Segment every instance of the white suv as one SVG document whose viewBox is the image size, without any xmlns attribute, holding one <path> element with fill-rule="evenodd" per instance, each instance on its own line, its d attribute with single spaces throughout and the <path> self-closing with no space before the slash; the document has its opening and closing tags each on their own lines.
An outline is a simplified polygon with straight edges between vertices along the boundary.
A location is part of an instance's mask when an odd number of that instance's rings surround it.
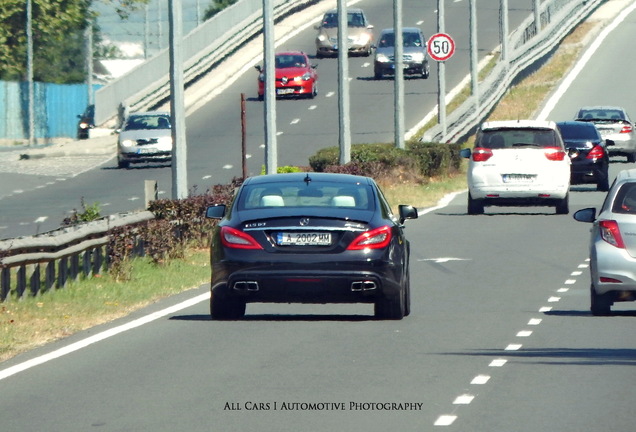
<svg viewBox="0 0 636 432">
<path fill-rule="evenodd" d="M 484 122 L 477 132 L 474 150 L 463 149 L 460 154 L 469 160 L 467 178 L 469 190 L 468 201 L 468 214 L 483 214 L 485 206 L 494 205 L 524 206 L 528 205 L 545 206 L 555 206 L 557 215 L 569 213 L 570 160 L 566 152 L 562 138 L 555 123 L 551 121 L 519 120 Z"/>
</svg>

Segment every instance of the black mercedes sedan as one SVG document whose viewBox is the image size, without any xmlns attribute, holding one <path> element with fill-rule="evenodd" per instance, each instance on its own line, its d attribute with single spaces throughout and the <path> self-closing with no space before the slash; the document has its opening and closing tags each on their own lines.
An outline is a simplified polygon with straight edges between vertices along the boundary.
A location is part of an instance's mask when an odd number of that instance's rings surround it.
<svg viewBox="0 0 636 432">
<path fill-rule="evenodd" d="M 245 315 L 246 303 L 374 303 L 374 317 L 382 319 L 401 319 L 410 313 L 409 257 L 410 245 L 404 234 L 404 221 L 418 217 L 417 209 L 408 205 L 399 205 L 399 215 L 395 215 L 375 181 L 369 177 L 341 174 L 312 172 L 263 175 L 248 178 L 238 190 L 230 206 L 221 205 L 209 207 L 205 216 L 221 220 L 215 227 L 211 244 L 211 265 L 212 269 L 210 309 L 212 318 L 217 320 L 240 319 Z"/>
<path fill-rule="evenodd" d="M 615 145 L 613 141 L 609 139 L 603 139 L 596 127 L 593 123 L 578 121 L 564 121 L 556 123 L 562 137 L 571 161 L 571 184 L 596 183 L 598 191 L 609 191 L 609 176 L 608 172 L 610 160 L 607 146 Z"/>
</svg>

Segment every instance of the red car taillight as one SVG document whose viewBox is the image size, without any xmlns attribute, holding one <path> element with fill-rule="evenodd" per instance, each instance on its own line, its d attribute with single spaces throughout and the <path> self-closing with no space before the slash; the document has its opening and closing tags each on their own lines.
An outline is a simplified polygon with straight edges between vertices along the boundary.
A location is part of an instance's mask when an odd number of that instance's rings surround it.
<svg viewBox="0 0 636 432">
<path fill-rule="evenodd" d="M 222 243 L 225 247 L 231 248 L 244 249 L 263 249 L 261 245 L 257 243 L 253 237 L 246 233 L 230 227 L 224 226 L 221 229 L 220 235 Z"/>
<path fill-rule="evenodd" d="M 629 125 L 624 125 L 621 130 L 620 133 L 631 133 L 633 129 L 631 125 L 627 124 Z"/>
<path fill-rule="evenodd" d="M 588 159 L 600 159 L 604 157 L 605 155 L 605 151 L 602 146 L 598 145 L 597 145 L 590 151 L 586 157 Z"/>
<path fill-rule="evenodd" d="M 478 162 L 484 162 L 488 160 L 489 158 L 493 156 L 492 150 L 487 148 L 478 147 L 474 149 L 472 153 L 472 157 L 473 161 Z"/>
<path fill-rule="evenodd" d="M 391 227 L 389 226 L 383 226 L 378 228 L 365 232 L 358 236 L 349 246 L 346 250 L 378 249 L 386 247 L 390 242 L 392 236 Z"/>
<path fill-rule="evenodd" d="M 553 161 L 562 161 L 565 159 L 566 153 L 564 150 L 558 147 L 546 147 L 545 150 L 545 155 L 548 160 Z"/>
<path fill-rule="evenodd" d="M 599 222 L 600 235 L 602 239 L 611 245 L 624 250 L 625 246 L 617 222 L 613 220 L 603 220 Z"/>
</svg>

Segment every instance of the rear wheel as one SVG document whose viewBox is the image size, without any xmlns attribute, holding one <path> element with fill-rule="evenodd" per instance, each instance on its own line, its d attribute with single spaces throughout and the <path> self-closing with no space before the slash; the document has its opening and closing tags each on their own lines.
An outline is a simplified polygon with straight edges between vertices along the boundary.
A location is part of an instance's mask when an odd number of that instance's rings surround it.
<svg viewBox="0 0 636 432">
<path fill-rule="evenodd" d="M 628 155 L 627 156 L 627 162 L 634 163 L 632 162 L 636 162 L 636 153 L 632 153 Z"/>
<path fill-rule="evenodd" d="M 382 79 L 383 77 L 383 73 L 381 68 L 377 66 L 375 66 L 374 69 L 374 78 L 377 79 Z"/>
<path fill-rule="evenodd" d="M 232 297 L 221 297 L 213 293 L 212 291 L 210 301 L 210 308 L 211 318 L 214 320 L 234 320 L 243 318 L 245 314 L 246 304 L 244 300 Z"/>
<path fill-rule="evenodd" d="M 569 194 L 567 194 L 565 198 L 558 200 L 555 206 L 556 214 L 568 214 L 569 212 Z"/>
<path fill-rule="evenodd" d="M 129 168 L 130 163 L 127 161 L 123 160 L 119 158 L 118 159 L 118 168 L 125 169 Z"/>
<path fill-rule="evenodd" d="M 611 308 L 612 302 L 608 294 L 597 294 L 592 283 L 590 287 L 591 307 L 591 311 L 594 316 L 608 316 L 611 312 Z"/>
<path fill-rule="evenodd" d="M 379 319 L 401 320 L 405 315 L 406 290 L 404 286 L 397 297 L 383 298 L 376 301 L 374 308 L 374 316 Z"/>
<path fill-rule="evenodd" d="M 483 199 L 473 199 L 470 193 L 468 195 L 468 202 L 467 211 L 469 215 L 474 215 L 483 214 L 484 212 L 484 203 Z"/>
<path fill-rule="evenodd" d="M 605 192 L 609 191 L 609 182 L 608 173 L 606 172 L 603 177 L 603 178 L 598 181 L 597 184 L 597 191 L 601 191 Z"/>
</svg>

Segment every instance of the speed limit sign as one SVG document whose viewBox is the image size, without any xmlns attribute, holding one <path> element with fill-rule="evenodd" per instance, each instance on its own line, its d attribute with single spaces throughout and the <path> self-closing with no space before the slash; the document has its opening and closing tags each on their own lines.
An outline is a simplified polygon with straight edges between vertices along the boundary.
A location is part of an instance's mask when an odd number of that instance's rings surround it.
<svg viewBox="0 0 636 432">
<path fill-rule="evenodd" d="M 427 51 L 431 58 L 436 61 L 445 61 L 449 59 L 454 54 L 455 48 L 455 43 L 451 36 L 447 34 L 443 33 L 437 33 L 430 37 L 427 44 Z"/>
</svg>

